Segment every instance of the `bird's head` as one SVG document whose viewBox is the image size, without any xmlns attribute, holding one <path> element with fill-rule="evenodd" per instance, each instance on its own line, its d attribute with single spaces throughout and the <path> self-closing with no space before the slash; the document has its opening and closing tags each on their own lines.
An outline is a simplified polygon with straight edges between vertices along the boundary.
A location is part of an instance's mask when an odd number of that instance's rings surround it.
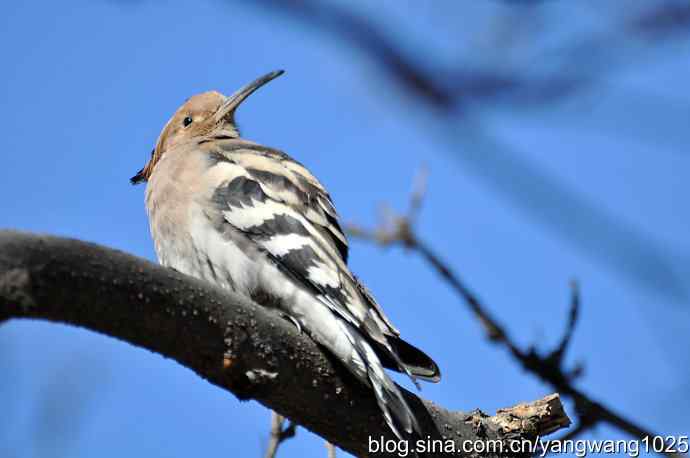
<svg viewBox="0 0 690 458">
<path fill-rule="evenodd" d="M 130 180 L 132 184 L 137 184 L 148 180 L 155 166 L 165 152 L 178 145 L 186 142 L 195 138 L 211 135 L 221 135 L 232 138 L 239 137 L 239 132 L 235 122 L 235 111 L 246 98 L 259 88 L 284 73 L 281 69 L 267 74 L 247 85 L 230 96 L 226 96 L 216 91 L 211 91 L 195 95 L 185 101 L 163 128 L 147 164 L 134 176 Z"/>
</svg>

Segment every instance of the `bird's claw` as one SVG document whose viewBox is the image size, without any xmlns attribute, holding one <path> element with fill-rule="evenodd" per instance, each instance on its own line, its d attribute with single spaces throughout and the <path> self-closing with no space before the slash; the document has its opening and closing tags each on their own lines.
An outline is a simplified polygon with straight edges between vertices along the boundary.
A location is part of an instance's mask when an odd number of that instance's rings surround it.
<svg viewBox="0 0 690 458">
<path fill-rule="evenodd" d="M 302 334 L 302 328 L 300 323 L 296 318 L 289 314 L 285 312 L 281 312 L 281 316 L 291 322 L 297 329 L 299 334 Z"/>
</svg>

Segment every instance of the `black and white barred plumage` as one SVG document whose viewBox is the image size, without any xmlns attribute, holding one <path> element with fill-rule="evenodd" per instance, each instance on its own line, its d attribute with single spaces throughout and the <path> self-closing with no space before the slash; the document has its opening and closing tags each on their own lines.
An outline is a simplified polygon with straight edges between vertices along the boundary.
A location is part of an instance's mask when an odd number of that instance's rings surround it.
<svg viewBox="0 0 690 458">
<path fill-rule="evenodd" d="M 212 91 L 192 97 L 177 112 L 163 130 L 151 161 L 132 181 L 148 180 L 146 203 L 157 254 L 161 263 L 193 276 L 201 278 L 243 294 L 266 306 L 276 307 L 293 318 L 311 337 L 330 351 L 359 379 L 373 388 L 386 422 L 399 437 L 419 430 L 416 420 L 396 386 L 384 371 L 384 367 L 407 373 L 413 380 L 418 377 L 437 382 L 440 376 L 437 366 L 427 355 L 399 338 L 399 334 L 368 291 L 350 271 L 347 265 L 348 245 L 331 198 L 316 178 L 303 166 L 282 152 L 241 139 L 234 123 L 234 109 L 255 89 L 277 75 L 273 74 L 261 79 L 230 97 Z"/>
</svg>

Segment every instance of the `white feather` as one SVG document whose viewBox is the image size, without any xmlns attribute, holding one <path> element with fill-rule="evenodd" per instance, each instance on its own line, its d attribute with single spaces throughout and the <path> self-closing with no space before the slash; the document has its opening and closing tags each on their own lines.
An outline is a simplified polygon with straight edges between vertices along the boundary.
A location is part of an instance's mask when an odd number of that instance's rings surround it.
<svg viewBox="0 0 690 458">
<path fill-rule="evenodd" d="M 276 256 L 283 256 L 294 250 L 300 249 L 306 245 L 312 244 L 309 238 L 299 234 L 291 233 L 289 234 L 278 234 L 263 242 L 262 245 L 271 253 Z"/>
<path fill-rule="evenodd" d="M 330 286 L 328 287 L 336 288 L 340 287 L 340 279 L 337 273 L 337 271 L 321 262 L 315 261 L 316 265 L 310 266 L 307 270 L 309 280 L 319 285 Z"/>
</svg>

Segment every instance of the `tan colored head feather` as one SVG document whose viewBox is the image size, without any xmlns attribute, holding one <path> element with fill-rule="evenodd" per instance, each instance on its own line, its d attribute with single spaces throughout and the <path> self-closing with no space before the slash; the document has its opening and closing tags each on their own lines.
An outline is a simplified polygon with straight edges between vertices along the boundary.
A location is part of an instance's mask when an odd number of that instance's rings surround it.
<svg viewBox="0 0 690 458">
<path fill-rule="evenodd" d="M 134 176 L 130 180 L 132 184 L 137 184 L 148 180 L 156 165 L 166 151 L 180 144 L 215 133 L 234 138 L 240 136 L 234 120 L 235 111 L 242 102 L 257 89 L 283 73 L 283 70 L 270 73 L 247 85 L 232 95 L 227 97 L 216 91 L 210 91 L 196 95 L 188 99 L 175 113 L 171 119 L 167 122 L 158 138 L 156 145 L 147 164 Z"/>
</svg>

